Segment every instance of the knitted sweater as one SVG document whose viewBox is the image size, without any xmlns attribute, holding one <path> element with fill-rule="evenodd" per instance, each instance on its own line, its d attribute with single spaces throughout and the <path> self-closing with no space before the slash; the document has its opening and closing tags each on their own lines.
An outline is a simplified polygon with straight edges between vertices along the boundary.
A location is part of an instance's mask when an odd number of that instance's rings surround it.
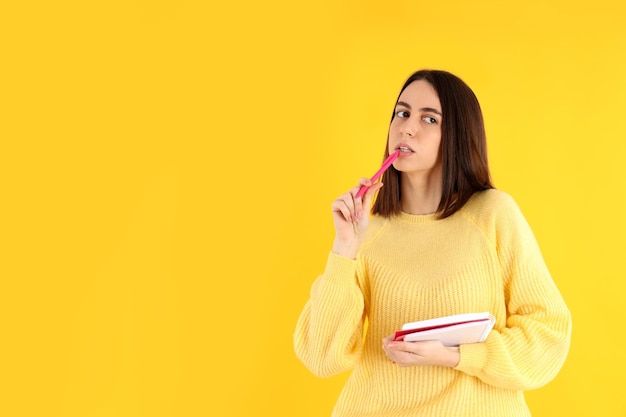
<svg viewBox="0 0 626 417">
<path fill-rule="evenodd" d="M 294 335 L 296 356 L 317 376 L 330 376 L 353 369 L 333 411 L 334 417 L 365 416 L 380 417 L 447 416 L 513 417 L 530 415 L 522 391 L 540 387 L 554 378 L 564 363 L 570 345 L 571 325 L 570 313 L 545 264 L 534 236 L 514 200 L 501 190 L 488 190 L 476 193 L 455 215 L 440 220 L 434 215 L 410 215 L 405 213 L 389 218 L 373 216 L 356 261 L 330 252 L 324 273 L 314 282 L 309 299 L 299 317 Z M 382 349 L 382 339 L 400 328 L 404 323 L 456 314 L 490 311 L 496 318 L 495 326 L 483 343 L 460 345 L 460 363 L 454 368 L 435 366 L 399 367 L 393 364 Z"/>
</svg>

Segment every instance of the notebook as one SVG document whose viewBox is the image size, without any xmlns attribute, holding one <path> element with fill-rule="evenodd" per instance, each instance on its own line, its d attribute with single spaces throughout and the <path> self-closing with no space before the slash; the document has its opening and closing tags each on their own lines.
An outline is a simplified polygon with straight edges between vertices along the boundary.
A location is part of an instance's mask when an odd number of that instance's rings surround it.
<svg viewBox="0 0 626 417">
<path fill-rule="evenodd" d="M 487 312 L 481 312 L 479 313 L 468 313 L 442 317 L 420 321 L 407 323 L 403 325 L 401 330 L 395 332 L 394 340 L 399 341 L 416 341 L 439 340 L 446 346 L 457 346 L 461 344 L 474 343 L 478 343 L 484 341 L 495 324 L 495 316 Z"/>
</svg>

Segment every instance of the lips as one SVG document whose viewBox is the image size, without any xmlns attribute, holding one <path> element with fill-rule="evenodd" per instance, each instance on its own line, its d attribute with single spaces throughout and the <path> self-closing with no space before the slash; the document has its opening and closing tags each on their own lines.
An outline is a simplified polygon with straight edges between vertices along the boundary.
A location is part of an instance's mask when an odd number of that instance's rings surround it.
<svg viewBox="0 0 626 417">
<path fill-rule="evenodd" d="M 400 144 L 400 145 L 395 148 L 395 149 L 400 151 L 402 153 L 400 154 L 410 153 L 414 153 L 415 151 L 411 148 L 408 146 L 404 144 Z"/>
</svg>

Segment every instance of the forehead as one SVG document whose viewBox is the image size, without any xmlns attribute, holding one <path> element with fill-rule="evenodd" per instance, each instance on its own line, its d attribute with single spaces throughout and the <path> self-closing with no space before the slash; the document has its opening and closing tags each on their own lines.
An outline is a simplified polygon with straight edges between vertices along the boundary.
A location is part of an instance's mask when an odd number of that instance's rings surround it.
<svg viewBox="0 0 626 417">
<path fill-rule="evenodd" d="M 432 85 L 426 81 L 422 80 L 417 80 L 408 85 L 399 97 L 399 101 L 405 102 L 413 108 L 422 108 L 427 107 L 436 109 L 441 111 L 441 107 L 438 95 Z"/>
</svg>

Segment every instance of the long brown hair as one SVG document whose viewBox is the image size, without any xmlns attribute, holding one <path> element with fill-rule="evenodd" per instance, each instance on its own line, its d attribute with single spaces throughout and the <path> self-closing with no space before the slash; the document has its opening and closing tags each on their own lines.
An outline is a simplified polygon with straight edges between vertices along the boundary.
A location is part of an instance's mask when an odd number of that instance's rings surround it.
<svg viewBox="0 0 626 417">
<path fill-rule="evenodd" d="M 450 216 L 463 206 L 476 191 L 494 188 L 491 181 L 487 158 L 486 136 L 481 108 L 475 95 L 466 83 L 456 76 L 448 72 L 439 70 L 421 70 L 414 73 L 407 79 L 399 93 L 398 99 L 407 86 L 418 80 L 423 80 L 431 84 L 437 93 L 442 107 L 442 135 L 440 149 L 443 173 L 442 197 L 437 210 L 438 219 L 442 219 Z M 400 181 L 400 173 L 392 166 L 383 174 L 382 181 L 385 185 L 380 190 L 372 208 L 372 213 L 387 217 L 398 214 L 401 210 L 400 201 L 401 194 Z M 384 158 L 389 155 L 387 142 L 385 147 Z M 395 118 L 395 111 L 391 119 Z"/>
</svg>

